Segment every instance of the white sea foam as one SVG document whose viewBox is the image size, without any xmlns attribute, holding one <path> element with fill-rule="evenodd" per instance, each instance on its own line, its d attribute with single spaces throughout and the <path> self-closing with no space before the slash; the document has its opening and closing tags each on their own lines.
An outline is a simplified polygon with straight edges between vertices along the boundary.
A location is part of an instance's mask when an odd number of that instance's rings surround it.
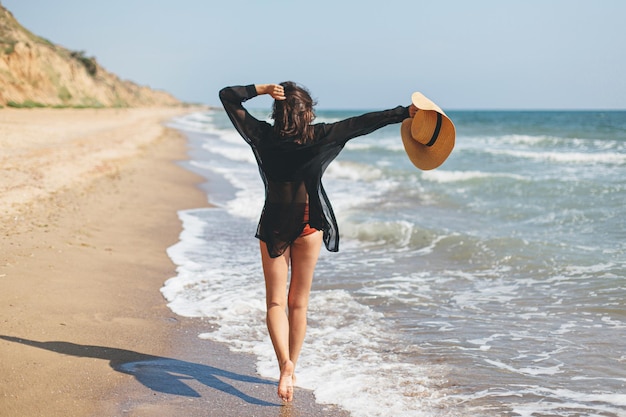
<svg viewBox="0 0 626 417">
<path fill-rule="evenodd" d="M 205 147 L 208 151 L 221 156 L 228 159 L 232 161 L 237 161 L 246 162 L 252 164 L 256 163 L 253 153 L 247 149 L 241 146 L 225 147 L 227 146 L 214 146 L 210 143 L 206 143 Z"/>
<path fill-rule="evenodd" d="M 486 152 L 499 156 L 511 156 L 516 158 L 529 159 L 561 163 L 577 163 L 600 164 L 617 164 L 619 165 L 626 164 L 626 154 L 621 154 L 610 152 L 601 153 L 603 152 L 589 153 L 568 151 L 558 152 L 532 151 L 498 149 L 485 149 Z"/>
<path fill-rule="evenodd" d="M 510 372 L 517 373 L 534 376 L 543 375 L 554 375 L 561 372 L 562 364 L 548 367 L 526 367 L 516 368 L 512 366 L 497 360 L 485 359 L 485 363 L 486 362 L 492 365 Z"/>
<path fill-rule="evenodd" d="M 470 396 L 459 397 L 464 401 L 471 402 L 483 400 L 490 402 L 504 397 L 510 408 L 509 414 L 524 417 L 547 416 L 570 416 L 599 417 L 612 416 L 621 417 L 625 415 L 624 406 L 626 399 L 626 394 L 603 391 L 590 394 L 578 391 L 563 389 L 547 389 L 541 386 L 520 384 L 515 386 L 489 389 L 477 392 Z M 483 415 L 484 411 L 479 408 L 474 410 L 470 409 L 468 415 Z"/>
<path fill-rule="evenodd" d="M 499 178 L 506 178 L 518 181 L 523 181 L 527 179 L 521 175 L 506 173 L 501 173 L 495 172 L 495 173 L 480 171 L 457 171 L 435 170 L 430 171 L 424 171 L 422 174 L 422 178 L 427 180 L 441 183 L 445 183 L 469 181 L 476 179 Z"/>
<path fill-rule="evenodd" d="M 591 417 L 596 416 L 600 417 L 608 415 L 625 416 L 624 407 L 626 407 L 626 394 L 621 393 L 603 392 L 589 393 L 581 392 L 565 389 L 546 389 L 542 387 L 530 387 L 525 390 L 526 394 L 536 395 L 540 398 L 549 399 L 553 401 L 542 401 L 538 403 L 530 404 L 515 403 L 512 410 L 524 416 L 529 416 L 540 415 L 544 413 L 553 413 L 559 410 L 571 410 L 577 414 Z"/>
<path fill-rule="evenodd" d="M 452 299 L 462 308 L 466 308 L 479 309 L 482 304 L 496 303 L 500 304 L 509 302 L 517 297 L 519 286 L 517 283 L 506 283 L 501 280 L 487 283 L 479 288 L 479 293 L 473 294 L 468 292 L 455 294 Z"/>
<path fill-rule="evenodd" d="M 397 248 L 401 248 L 406 247 L 410 244 L 414 229 L 414 225 L 407 221 L 370 221 L 362 223 L 353 223 L 347 220 L 342 222 L 342 232 L 344 236 L 354 239 L 360 242 L 367 243 L 387 244 Z"/>
<path fill-rule="evenodd" d="M 382 171 L 367 165 L 349 161 L 337 161 L 328 167 L 326 174 L 327 176 L 341 179 L 359 181 L 374 182 L 374 181 L 382 178 Z"/>
<path fill-rule="evenodd" d="M 522 135 L 516 134 L 518 135 L 504 135 L 500 137 L 494 138 L 490 138 L 487 143 L 494 144 L 500 144 L 505 143 L 511 145 L 522 145 L 537 146 L 541 144 L 546 144 L 547 141 L 553 144 L 559 143 L 561 139 L 559 138 L 543 136 L 538 136 Z"/>
<path fill-rule="evenodd" d="M 211 113 L 195 113 L 175 118 L 169 121 L 166 125 L 169 127 L 189 132 L 213 134 L 216 134 L 220 131 L 212 124 L 213 118 Z"/>
</svg>

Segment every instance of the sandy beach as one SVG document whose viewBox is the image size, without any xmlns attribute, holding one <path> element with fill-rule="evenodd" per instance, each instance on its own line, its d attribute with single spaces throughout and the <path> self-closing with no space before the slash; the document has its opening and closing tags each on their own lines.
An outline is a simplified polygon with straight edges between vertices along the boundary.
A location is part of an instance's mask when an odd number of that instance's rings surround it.
<svg viewBox="0 0 626 417">
<path fill-rule="evenodd" d="M 160 109 L 0 110 L 0 220 L 2 224 L 0 251 L 0 416 L 344 416 L 348 414 L 331 406 L 316 405 L 312 393 L 298 389 L 295 404 L 284 407 L 276 397 L 276 381 L 258 377 L 252 357 L 231 353 L 226 346 L 199 339 L 196 335 L 207 328 L 203 321 L 180 318 L 170 311 L 159 291 L 164 281 L 175 274 L 175 268 L 165 250 L 177 241 L 181 228 L 177 210 L 207 206 L 206 196 L 198 186 L 202 179 L 181 166 L 186 157 L 187 143 L 183 134 L 163 126 L 164 121 L 190 109 L 164 108 Z"/>
</svg>

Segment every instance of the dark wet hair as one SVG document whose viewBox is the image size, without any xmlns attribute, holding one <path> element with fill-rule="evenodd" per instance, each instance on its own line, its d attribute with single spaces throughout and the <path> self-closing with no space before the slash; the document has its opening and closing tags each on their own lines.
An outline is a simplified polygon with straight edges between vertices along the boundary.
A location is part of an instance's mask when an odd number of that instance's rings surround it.
<svg viewBox="0 0 626 417">
<path fill-rule="evenodd" d="M 274 132 L 281 138 L 289 138 L 294 141 L 301 143 L 307 143 L 313 140 L 313 128 L 311 124 L 315 117 L 314 108 L 316 104 L 307 89 L 290 81 L 279 84 L 284 87 L 285 100 L 275 100 L 273 106 L 273 111 L 271 116 L 274 121 Z"/>
</svg>

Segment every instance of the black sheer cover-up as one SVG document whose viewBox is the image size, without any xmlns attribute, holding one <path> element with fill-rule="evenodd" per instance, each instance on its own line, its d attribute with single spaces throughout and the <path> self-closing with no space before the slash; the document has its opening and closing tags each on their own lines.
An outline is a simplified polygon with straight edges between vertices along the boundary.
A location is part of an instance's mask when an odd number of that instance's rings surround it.
<svg viewBox="0 0 626 417">
<path fill-rule="evenodd" d="M 226 87 L 220 91 L 219 96 L 227 113 L 238 132 L 251 147 L 256 159 L 265 188 L 265 203 L 256 232 L 256 237 L 266 243 L 270 257 L 279 257 L 301 233 L 305 226 L 304 213 L 307 202 L 309 206 L 309 226 L 323 231 L 323 238 L 327 249 L 332 252 L 338 252 L 339 236 L 337 222 L 321 181 L 324 172 L 350 139 L 370 133 L 389 124 L 400 123 L 409 116 L 408 107 L 399 106 L 393 109 L 368 113 L 333 123 L 317 123 L 312 125 L 314 129 L 314 140 L 303 144 L 299 143 L 295 137 L 291 140 L 277 137 L 271 124 L 256 119 L 243 107 L 242 103 L 258 95 L 254 85 Z"/>
</svg>

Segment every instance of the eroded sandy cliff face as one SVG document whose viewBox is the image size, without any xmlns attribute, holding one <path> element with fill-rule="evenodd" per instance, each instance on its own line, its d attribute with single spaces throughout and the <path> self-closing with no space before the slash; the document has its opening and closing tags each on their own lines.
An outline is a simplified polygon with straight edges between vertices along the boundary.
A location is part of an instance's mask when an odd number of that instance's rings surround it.
<svg viewBox="0 0 626 417">
<path fill-rule="evenodd" d="M 10 12 L 0 4 L 0 105 L 26 105 L 109 107 L 166 106 L 182 104 L 174 96 L 162 91 L 156 91 L 129 81 L 125 81 L 101 67 L 94 58 L 87 57 L 81 52 L 73 52 L 35 35 L 20 25 Z"/>
</svg>

